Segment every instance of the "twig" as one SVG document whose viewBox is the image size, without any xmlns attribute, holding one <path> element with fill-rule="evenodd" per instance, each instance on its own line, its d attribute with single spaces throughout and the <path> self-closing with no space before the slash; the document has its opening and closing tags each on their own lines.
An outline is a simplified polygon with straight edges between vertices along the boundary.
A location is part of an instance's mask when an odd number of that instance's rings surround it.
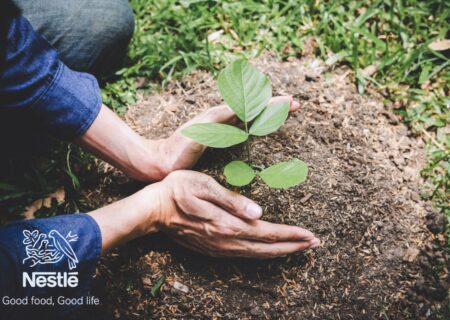
<svg viewBox="0 0 450 320">
<path fill-rule="evenodd" d="M 441 144 L 430 134 L 423 128 L 421 130 L 423 134 L 427 137 L 440 149 L 445 152 L 447 152 L 447 149 Z"/>
</svg>

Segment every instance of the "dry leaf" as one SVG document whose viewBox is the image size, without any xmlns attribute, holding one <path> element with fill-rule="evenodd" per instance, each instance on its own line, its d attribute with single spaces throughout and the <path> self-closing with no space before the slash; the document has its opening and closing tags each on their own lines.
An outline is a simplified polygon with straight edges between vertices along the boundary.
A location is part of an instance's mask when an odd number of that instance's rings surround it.
<svg viewBox="0 0 450 320">
<path fill-rule="evenodd" d="M 161 99 L 161 103 L 164 108 L 165 111 L 170 112 L 172 113 L 177 111 L 179 106 L 178 105 L 177 101 L 172 97 L 170 97 L 168 101 Z"/>
<path fill-rule="evenodd" d="M 444 51 L 450 49 L 450 39 L 445 39 L 443 40 L 437 40 L 433 42 L 428 45 L 429 49 L 436 51 Z"/>
<path fill-rule="evenodd" d="M 60 204 L 65 201 L 65 191 L 63 186 L 59 187 L 54 193 L 50 194 L 48 197 L 55 199 L 58 203 L 59 204 Z"/>
<path fill-rule="evenodd" d="M 136 87 L 138 88 L 142 88 L 146 86 L 149 82 L 149 80 L 145 77 L 137 77 L 136 80 Z"/>
<path fill-rule="evenodd" d="M 222 35 L 224 31 L 223 30 L 219 30 L 214 32 L 209 35 L 208 36 L 208 42 L 214 42 L 219 39 L 221 35 Z"/>
<path fill-rule="evenodd" d="M 403 257 L 403 260 L 409 262 L 413 262 L 416 258 L 420 251 L 416 248 L 414 247 L 409 247 Z"/>
<path fill-rule="evenodd" d="M 229 32 L 233 38 L 237 41 L 239 41 L 239 37 L 236 32 L 232 29 L 229 29 Z"/>
<path fill-rule="evenodd" d="M 361 75 L 366 76 L 364 77 L 369 77 L 376 73 L 377 71 L 377 66 L 374 64 L 372 64 L 365 68 L 361 71 Z"/>
<path fill-rule="evenodd" d="M 152 284 L 152 280 L 151 279 L 147 277 L 143 277 L 142 280 L 141 278 L 143 286 L 147 289 L 151 288 Z"/>
<path fill-rule="evenodd" d="M 173 284 L 173 286 L 175 289 L 185 293 L 188 293 L 189 292 L 189 288 L 185 285 L 177 281 L 176 280 Z"/>
<path fill-rule="evenodd" d="M 56 200 L 58 204 L 64 202 L 65 198 L 65 191 L 63 186 L 59 188 L 55 191 L 56 192 L 50 194 L 46 197 L 41 199 L 35 200 L 32 204 L 27 207 L 26 211 L 22 214 L 26 220 L 33 219 L 35 218 L 34 213 L 43 207 L 47 208 L 51 208 L 51 203 L 53 198 L 54 199 Z"/>
<path fill-rule="evenodd" d="M 31 205 L 27 207 L 27 211 L 23 213 L 23 217 L 24 216 L 26 220 L 33 219 L 35 218 L 33 214 L 41 208 L 42 208 L 43 204 L 43 199 L 37 199 L 39 200 L 35 200 Z"/>
<path fill-rule="evenodd" d="M 306 66 L 305 73 L 305 78 L 309 81 L 316 81 L 320 76 L 323 72 L 325 68 L 321 60 L 317 59 L 313 59 L 308 61 L 308 63 L 304 66 Z"/>
<path fill-rule="evenodd" d="M 52 198 L 48 197 L 41 200 L 43 200 L 42 206 L 46 208 L 51 208 L 51 206 Z"/>
</svg>

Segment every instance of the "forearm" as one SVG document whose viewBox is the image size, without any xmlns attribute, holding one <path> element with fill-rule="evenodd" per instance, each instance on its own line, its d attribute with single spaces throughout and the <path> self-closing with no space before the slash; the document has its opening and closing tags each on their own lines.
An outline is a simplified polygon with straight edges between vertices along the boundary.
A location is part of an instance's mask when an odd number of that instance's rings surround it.
<svg viewBox="0 0 450 320">
<path fill-rule="evenodd" d="M 111 110 L 103 105 L 96 119 L 87 131 L 81 136 L 73 141 L 95 155 L 127 173 L 132 178 L 144 181 L 159 181 L 167 174 L 163 168 L 164 165 L 160 150 L 163 140 L 156 141 L 152 140 L 148 140 L 140 136 L 135 132 Z"/>
<path fill-rule="evenodd" d="M 103 253 L 121 244 L 141 236 L 158 231 L 159 227 L 161 199 L 160 183 L 155 183 L 126 198 L 102 208 L 96 210 L 88 214 L 97 222 L 101 231 L 102 243 L 102 251 Z"/>
</svg>

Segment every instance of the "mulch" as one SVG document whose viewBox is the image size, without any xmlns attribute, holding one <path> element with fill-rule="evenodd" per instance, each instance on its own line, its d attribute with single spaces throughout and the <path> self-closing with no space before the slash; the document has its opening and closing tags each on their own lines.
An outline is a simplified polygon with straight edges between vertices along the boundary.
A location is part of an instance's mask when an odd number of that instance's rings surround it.
<svg viewBox="0 0 450 320">
<path fill-rule="evenodd" d="M 249 187 L 236 190 L 260 203 L 264 210 L 263 220 L 301 226 L 314 232 L 322 241 L 322 248 L 273 260 L 221 259 L 208 258 L 178 246 L 164 235 L 154 235 L 137 240 L 114 251 L 104 258 L 98 268 L 93 293 L 102 300 L 102 308 L 89 311 L 89 316 L 102 319 L 194 318 L 255 319 L 432 319 L 445 314 L 449 284 L 448 264 L 440 214 L 420 199 L 421 178 L 420 170 L 424 162 L 424 145 L 382 102 L 382 98 L 375 93 L 364 95 L 357 94 L 351 71 L 344 66 L 331 70 L 321 61 L 311 57 L 282 61 L 268 52 L 252 62 L 270 77 L 275 95 L 292 94 L 301 104 L 301 110 L 291 116 L 276 134 L 252 140 L 253 162 L 266 166 L 282 160 L 298 158 L 308 163 L 310 170 L 307 182 L 287 190 L 272 190 L 258 180 Z M 165 138 L 180 125 L 206 108 L 222 103 L 213 76 L 205 72 L 196 72 L 182 80 L 174 82 L 161 92 L 141 97 L 139 102 L 129 108 L 124 118 L 136 131 L 148 138 Z M 243 147 L 239 146 L 225 150 L 208 150 L 195 169 L 210 174 L 224 185 L 223 166 L 232 159 L 244 159 Z M 107 179 L 91 191 L 91 197 L 101 202 L 112 202 L 132 192 L 138 187 L 116 171 L 111 171 Z M 156 297 L 152 296 L 151 289 L 162 275 L 167 278 Z"/>
</svg>

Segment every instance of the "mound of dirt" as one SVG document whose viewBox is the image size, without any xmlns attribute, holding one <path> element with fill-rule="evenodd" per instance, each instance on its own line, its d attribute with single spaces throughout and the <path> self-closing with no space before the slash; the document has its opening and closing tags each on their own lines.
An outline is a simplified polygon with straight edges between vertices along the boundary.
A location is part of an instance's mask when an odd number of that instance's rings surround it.
<svg viewBox="0 0 450 320">
<path fill-rule="evenodd" d="M 301 226 L 314 232 L 323 242 L 322 248 L 270 261 L 238 259 L 212 259 L 193 253 L 174 244 L 162 235 L 141 239 L 119 249 L 105 258 L 98 270 L 95 293 L 103 302 L 102 316 L 131 319 L 144 318 L 311 319 L 414 319 L 432 317 L 444 299 L 448 277 L 445 266 L 448 261 L 436 242 L 443 237 L 431 233 L 425 224 L 436 217 L 420 200 L 419 189 L 421 182 L 419 173 L 423 162 L 423 147 L 393 115 L 385 110 L 379 98 L 358 95 L 347 69 L 326 70 L 320 61 L 312 59 L 281 61 L 268 53 L 253 62 L 256 66 L 271 78 L 275 95 L 292 94 L 301 104 L 301 111 L 293 114 L 278 132 L 269 136 L 252 140 L 253 162 L 267 166 L 282 160 L 298 158 L 308 163 L 310 172 L 306 183 L 287 190 L 272 190 L 258 180 L 250 187 L 237 190 L 261 204 L 265 220 Z M 163 92 L 144 97 L 127 111 L 126 120 L 136 131 L 148 138 L 166 137 L 180 125 L 208 107 L 222 103 L 214 80 L 209 73 L 199 72 L 172 84 Z M 245 158 L 244 149 L 239 146 L 228 150 L 208 150 L 196 169 L 211 175 L 224 185 L 223 166 L 231 160 Z M 129 184 L 124 183 L 122 188 L 103 186 L 102 193 L 111 193 L 110 198 L 120 197 L 129 191 Z M 163 274 L 167 277 L 158 297 L 152 297 L 150 289 Z M 444 265 L 439 275 L 431 275 L 431 263 Z"/>
</svg>

